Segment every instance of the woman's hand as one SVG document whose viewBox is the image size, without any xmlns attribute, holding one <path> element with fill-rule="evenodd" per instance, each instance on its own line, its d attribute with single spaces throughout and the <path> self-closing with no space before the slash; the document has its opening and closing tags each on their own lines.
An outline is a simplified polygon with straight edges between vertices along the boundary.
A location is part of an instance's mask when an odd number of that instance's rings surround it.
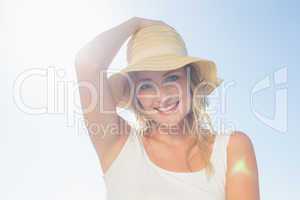
<svg viewBox="0 0 300 200">
<path fill-rule="evenodd" d="M 135 20 L 137 25 L 135 31 L 139 31 L 137 30 L 144 28 L 148 26 L 159 24 L 171 27 L 173 29 L 175 29 L 161 20 L 154 20 L 145 18 L 135 17 L 131 18 L 134 20 Z"/>
<path fill-rule="evenodd" d="M 174 28 L 164 22 L 160 20 L 154 20 L 143 18 L 138 17 L 134 17 L 130 19 L 135 22 L 133 23 L 135 24 L 133 34 L 143 28 L 153 25 L 162 25 L 170 27 L 175 30 Z M 132 37 L 131 37 L 128 42 L 127 45 L 127 61 L 129 64 L 131 57 L 131 51 L 130 51 L 132 44 Z"/>
</svg>

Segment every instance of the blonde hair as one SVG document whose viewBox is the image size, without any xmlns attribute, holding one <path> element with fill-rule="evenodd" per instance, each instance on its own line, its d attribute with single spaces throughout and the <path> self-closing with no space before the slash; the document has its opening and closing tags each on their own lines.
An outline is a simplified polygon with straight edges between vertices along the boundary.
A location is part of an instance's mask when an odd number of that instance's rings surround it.
<svg viewBox="0 0 300 200">
<path fill-rule="evenodd" d="M 205 171 L 207 176 L 211 176 L 214 172 L 214 168 L 210 160 L 211 155 L 209 152 L 209 145 L 214 142 L 214 138 L 215 132 L 213 128 L 209 114 L 207 112 L 208 100 L 206 95 L 201 94 L 200 86 L 202 83 L 201 77 L 197 77 L 195 69 L 192 64 L 184 65 L 185 69 L 189 70 L 190 78 L 190 88 L 192 100 L 191 101 L 191 109 L 189 113 L 185 116 L 184 121 L 184 130 L 188 130 L 188 134 L 194 134 L 197 136 L 197 140 L 196 144 L 200 150 L 202 159 L 205 165 Z M 138 132 L 138 136 L 141 136 L 150 132 L 156 123 L 156 122 L 148 118 L 140 112 L 138 110 L 134 103 L 129 107 L 134 113 L 138 122 L 139 126 Z"/>
</svg>

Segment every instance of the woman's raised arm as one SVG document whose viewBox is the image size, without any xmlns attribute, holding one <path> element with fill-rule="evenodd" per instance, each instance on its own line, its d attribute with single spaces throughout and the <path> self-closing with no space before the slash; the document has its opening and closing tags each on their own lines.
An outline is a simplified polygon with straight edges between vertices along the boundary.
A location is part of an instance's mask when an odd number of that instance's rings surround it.
<svg viewBox="0 0 300 200">
<path fill-rule="evenodd" d="M 79 91 L 82 108 L 86 126 L 93 144 L 97 152 L 99 158 L 103 163 L 105 156 L 120 137 L 120 135 L 124 135 L 127 130 L 122 129 L 119 127 L 125 127 L 120 125 L 126 125 L 126 122 L 116 114 L 116 103 L 112 97 L 106 76 L 107 70 L 113 59 L 127 38 L 135 32 L 139 26 L 139 19 L 135 17 L 126 21 L 119 25 L 99 34 L 92 40 L 82 47 L 77 53 L 75 61 L 75 65 L 78 82 Z"/>
<path fill-rule="evenodd" d="M 139 29 L 153 24 L 164 23 L 158 20 L 150 20 L 142 18 L 133 17 L 117 26 L 101 33 L 81 48 L 78 52 L 75 59 L 75 65 L 78 83 L 80 98 L 86 126 L 103 168 L 106 168 L 112 160 L 112 154 L 117 150 L 112 150 L 115 145 L 119 141 L 129 132 L 130 127 L 116 112 L 116 103 L 113 98 L 109 86 L 107 78 L 107 70 L 113 59 L 125 41 Z"/>
</svg>

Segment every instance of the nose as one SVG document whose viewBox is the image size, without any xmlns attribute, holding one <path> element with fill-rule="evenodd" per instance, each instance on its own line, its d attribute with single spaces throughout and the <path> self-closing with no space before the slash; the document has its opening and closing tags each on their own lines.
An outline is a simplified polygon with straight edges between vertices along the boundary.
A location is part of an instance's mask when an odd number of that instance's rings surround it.
<svg viewBox="0 0 300 200">
<path fill-rule="evenodd" d="M 160 87 L 159 93 L 155 101 L 155 107 L 165 107 L 173 103 L 178 100 L 178 96 L 177 91 L 176 93 L 173 89 L 166 87 Z"/>
</svg>

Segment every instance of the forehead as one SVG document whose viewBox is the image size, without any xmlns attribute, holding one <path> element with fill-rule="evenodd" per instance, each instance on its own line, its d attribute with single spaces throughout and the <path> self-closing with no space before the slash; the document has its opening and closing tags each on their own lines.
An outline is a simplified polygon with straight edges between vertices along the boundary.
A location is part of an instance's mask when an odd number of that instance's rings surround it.
<svg viewBox="0 0 300 200">
<path fill-rule="evenodd" d="M 132 74 L 135 80 L 146 79 L 157 79 L 162 78 L 167 75 L 169 74 L 178 73 L 185 73 L 185 70 L 182 66 L 181 68 L 173 70 L 165 71 L 143 71 L 133 72 Z"/>
</svg>

